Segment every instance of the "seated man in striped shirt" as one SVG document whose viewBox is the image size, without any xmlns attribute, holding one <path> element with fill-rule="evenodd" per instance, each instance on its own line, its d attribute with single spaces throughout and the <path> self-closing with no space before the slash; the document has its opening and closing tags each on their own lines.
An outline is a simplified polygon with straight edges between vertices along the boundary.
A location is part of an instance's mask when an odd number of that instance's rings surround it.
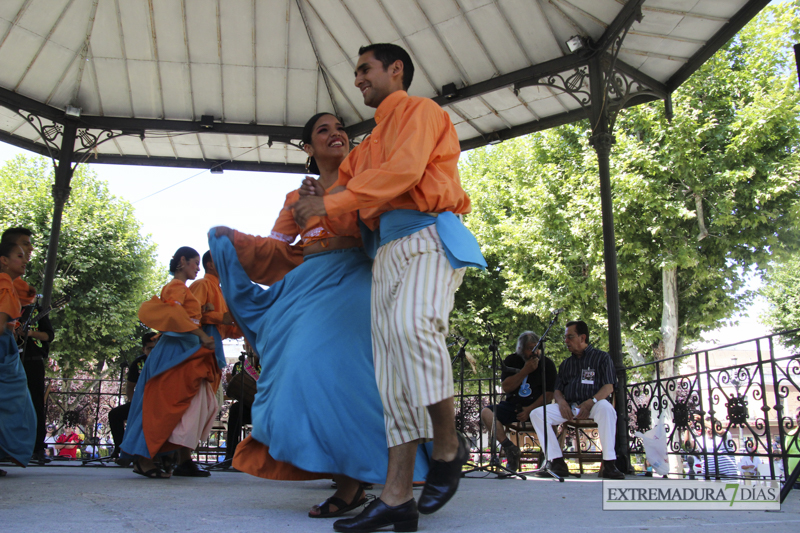
<svg viewBox="0 0 800 533">
<path fill-rule="evenodd" d="M 587 324 L 582 321 L 567 322 L 565 334 L 565 343 L 572 355 L 561 364 L 555 386 L 554 397 L 557 406 L 550 406 L 547 410 L 547 424 L 544 423 L 543 408 L 539 407 L 531 412 L 530 418 L 540 442 L 543 442 L 543 431 L 548 431 L 546 456 L 552 471 L 560 477 L 568 476 L 569 472 L 552 426 L 576 419 L 592 418 L 597 424 L 603 457 L 603 466 L 601 477 L 611 479 L 624 479 L 624 475 L 616 467 L 615 441 L 617 416 L 613 405 L 608 401 L 617 382 L 614 364 L 609 354 L 593 347 L 589 343 L 589 332 Z M 550 477 L 546 470 L 535 474 L 541 477 Z"/>
</svg>

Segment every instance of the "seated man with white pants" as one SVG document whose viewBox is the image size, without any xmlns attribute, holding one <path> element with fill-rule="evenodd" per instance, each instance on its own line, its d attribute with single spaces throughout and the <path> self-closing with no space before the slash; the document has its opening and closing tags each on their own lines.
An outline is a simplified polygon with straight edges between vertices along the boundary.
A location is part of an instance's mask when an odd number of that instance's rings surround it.
<svg viewBox="0 0 800 533">
<path fill-rule="evenodd" d="M 558 476 L 565 477 L 570 474 L 552 426 L 568 421 L 591 418 L 597 423 L 603 458 L 601 477 L 609 479 L 624 479 L 624 475 L 616 467 L 615 441 L 617 416 L 614 407 L 608 400 L 612 393 L 617 380 L 614 365 L 609 354 L 589 345 L 589 332 L 587 324 L 582 321 L 571 321 L 566 324 L 565 343 L 572 355 L 560 365 L 554 393 L 556 404 L 547 407 L 547 424 L 544 424 L 542 407 L 533 410 L 529 416 L 540 442 L 544 442 L 543 431 L 547 431 L 547 450 L 546 454 L 550 469 Z M 540 477 L 550 477 L 546 470 L 535 474 Z"/>
</svg>

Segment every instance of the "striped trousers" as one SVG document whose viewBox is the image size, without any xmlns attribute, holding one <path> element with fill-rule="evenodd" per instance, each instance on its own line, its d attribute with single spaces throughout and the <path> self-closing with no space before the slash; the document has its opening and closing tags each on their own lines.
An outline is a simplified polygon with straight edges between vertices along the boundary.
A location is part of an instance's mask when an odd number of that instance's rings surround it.
<svg viewBox="0 0 800 533">
<path fill-rule="evenodd" d="M 431 225 L 411 235 L 395 240 L 380 247 L 374 260 L 371 309 L 373 352 L 377 385 L 383 402 L 388 448 L 419 439 L 431 439 L 433 435 L 432 426 L 425 407 L 454 396 L 451 360 L 445 343 L 449 327 L 449 316 L 454 304 L 454 295 L 463 278 L 465 268 L 455 269 L 449 263 L 435 227 Z"/>
</svg>

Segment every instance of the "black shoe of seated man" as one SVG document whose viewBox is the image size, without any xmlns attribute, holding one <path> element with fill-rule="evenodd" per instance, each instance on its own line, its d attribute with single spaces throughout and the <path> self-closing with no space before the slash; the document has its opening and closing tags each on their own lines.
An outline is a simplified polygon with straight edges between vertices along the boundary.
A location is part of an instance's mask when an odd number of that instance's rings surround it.
<svg viewBox="0 0 800 533">
<path fill-rule="evenodd" d="M 426 479 L 426 483 L 420 496 L 418 507 L 421 514 L 430 514 L 436 512 L 450 500 L 457 490 L 462 473 L 462 468 L 469 458 L 469 442 L 461 432 L 457 432 L 459 447 L 455 458 L 451 461 L 433 460 Z"/>
<path fill-rule="evenodd" d="M 416 503 L 413 498 L 407 502 L 395 507 L 388 506 L 378 498 L 373 501 L 358 515 L 352 518 L 337 520 L 333 525 L 335 532 L 370 532 L 392 525 L 395 532 L 417 532 L 419 514 Z"/>
<path fill-rule="evenodd" d="M 616 467 L 615 460 L 611 460 L 605 461 L 604 459 L 603 464 L 603 469 L 600 477 L 606 479 L 615 479 L 620 480 L 625 479 L 625 475 Z"/>
<path fill-rule="evenodd" d="M 520 469 L 520 465 L 521 451 L 519 447 L 515 445 L 509 445 L 505 450 L 507 461 L 507 469 L 517 473 Z"/>
<path fill-rule="evenodd" d="M 46 454 L 43 449 L 33 453 L 29 463 L 35 463 L 42 466 L 46 464 L 51 462 L 51 460 Z"/>
<path fill-rule="evenodd" d="M 565 478 L 570 476 L 570 472 L 568 466 L 562 456 L 552 460 L 546 464 L 546 470 L 541 470 L 534 473 L 534 477 L 547 478 L 552 478 L 553 476 L 547 470 L 549 470 L 561 478 Z"/>
</svg>

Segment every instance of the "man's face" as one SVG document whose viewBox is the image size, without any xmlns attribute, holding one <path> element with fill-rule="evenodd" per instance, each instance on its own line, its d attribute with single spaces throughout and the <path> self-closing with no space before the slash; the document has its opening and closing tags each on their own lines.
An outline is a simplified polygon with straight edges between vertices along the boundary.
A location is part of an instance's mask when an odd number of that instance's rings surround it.
<svg viewBox="0 0 800 533">
<path fill-rule="evenodd" d="M 153 341 L 149 341 L 143 345 L 143 354 L 149 356 L 150 353 L 154 347 L 156 343 Z"/>
<path fill-rule="evenodd" d="M 565 343 L 568 350 L 572 353 L 577 355 L 581 355 L 586 347 L 585 340 L 585 336 L 577 334 L 575 325 L 571 325 L 565 329 Z"/>
<path fill-rule="evenodd" d="M 365 105 L 375 108 L 391 93 L 402 89 L 402 69 L 398 66 L 403 64 L 398 61 L 384 69 L 383 64 L 375 58 L 373 52 L 369 51 L 359 57 L 355 73 L 355 86 L 361 91 Z"/>
<path fill-rule="evenodd" d="M 532 358 L 534 348 L 536 347 L 536 343 L 531 342 L 527 343 L 523 346 L 523 353 L 522 353 L 524 361 L 526 361 Z"/>
<path fill-rule="evenodd" d="M 21 235 L 17 240 L 16 244 L 21 247 L 25 255 L 26 262 L 30 261 L 33 250 L 33 245 L 30 236 L 25 235 Z"/>
</svg>

